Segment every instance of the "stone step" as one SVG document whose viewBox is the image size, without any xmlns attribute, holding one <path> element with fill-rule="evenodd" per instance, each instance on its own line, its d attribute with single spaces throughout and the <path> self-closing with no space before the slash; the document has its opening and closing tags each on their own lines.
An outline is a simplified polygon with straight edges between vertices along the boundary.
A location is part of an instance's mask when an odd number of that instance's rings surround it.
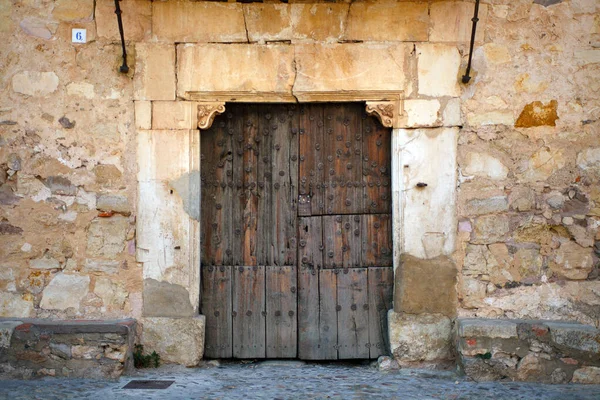
<svg viewBox="0 0 600 400">
<path fill-rule="evenodd" d="M 133 370 L 133 351 L 136 323 L 135 319 L 113 320 L 70 320 L 16 319 L 0 318 L 0 379 L 27 379 L 45 376 L 100 378 L 116 378 Z"/>
<path fill-rule="evenodd" d="M 553 383 L 585 383 L 600 384 L 600 330 L 592 326 L 569 321 L 515 320 L 474 319 L 457 319 L 456 328 L 456 338 L 459 368 L 468 376 L 476 381 L 501 380 L 531 381 Z"/>
</svg>

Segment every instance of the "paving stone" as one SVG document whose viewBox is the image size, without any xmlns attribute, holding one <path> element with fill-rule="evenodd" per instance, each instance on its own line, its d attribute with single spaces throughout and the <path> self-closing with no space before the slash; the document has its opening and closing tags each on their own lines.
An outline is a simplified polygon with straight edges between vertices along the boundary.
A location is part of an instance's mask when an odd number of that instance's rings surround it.
<svg viewBox="0 0 600 400">
<path fill-rule="evenodd" d="M 112 380 L 44 378 L 37 380 L 5 380 L 0 387 L 0 398 L 20 399 L 43 398 L 48 400 L 101 398 L 106 399 L 186 399 L 194 398 L 211 399 L 268 399 L 281 398 L 324 399 L 457 399 L 500 400 L 529 399 L 560 400 L 564 399 L 595 400 L 600 398 L 600 386 L 575 384 L 565 385 L 501 382 L 474 382 L 447 371 L 404 369 L 397 371 L 380 372 L 377 368 L 357 363 L 313 363 L 291 368 L 263 365 L 249 361 L 239 362 L 222 362 L 219 368 L 207 365 L 199 368 L 166 365 L 156 369 L 138 370 L 133 375 Z M 146 380 L 171 380 L 175 381 L 169 388 L 162 390 L 128 390 L 122 388 L 133 379 Z"/>
</svg>

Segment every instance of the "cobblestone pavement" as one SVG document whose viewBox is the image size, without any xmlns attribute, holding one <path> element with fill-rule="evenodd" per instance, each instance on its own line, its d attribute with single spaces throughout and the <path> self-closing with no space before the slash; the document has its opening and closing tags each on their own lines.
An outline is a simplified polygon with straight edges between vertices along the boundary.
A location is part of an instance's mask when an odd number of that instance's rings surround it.
<svg viewBox="0 0 600 400">
<path fill-rule="evenodd" d="M 369 365 L 349 364 L 318 364 L 294 362 L 266 362 L 262 363 L 225 363 L 218 367 L 185 368 L 178 366 L 165 366 L 155 370 L 142 370 L 133 376 L 123 377 L 118 380 L 53 379 L 49 378 L 29 381 L 0 381 L 0 399 L 183 399 L 372 399 L 376 398 L 395 399 L 556 399 L 564 400 L 587 399 L 600 400 L 600 385 L 550 385 L 523 383 L 504 383 L 498 382 L 474 383 L 448 372 L 403 369 L 399 371 L 381 372 Z M 157 380 L 171 380 L 175 381 L 169 388 L 160 390 L 134 389 L 122 389 L 132 379 Z"/>
</svg>

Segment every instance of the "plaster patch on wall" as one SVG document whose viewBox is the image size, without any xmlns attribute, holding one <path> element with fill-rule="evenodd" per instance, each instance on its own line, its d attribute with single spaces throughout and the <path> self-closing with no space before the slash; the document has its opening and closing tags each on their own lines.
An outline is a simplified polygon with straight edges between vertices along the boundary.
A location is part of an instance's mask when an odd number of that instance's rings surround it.
<svg viewBox="0 0 600 400">
<path fill-rule="evenodd" d="M 200 221 L 200 171 L 195 170 L 181 175 L 178 179 L 170 181 L 169 186 L 179 195 L 183 202 L 183 206 L 186 213 L 194 220 Z"/>
</svg>

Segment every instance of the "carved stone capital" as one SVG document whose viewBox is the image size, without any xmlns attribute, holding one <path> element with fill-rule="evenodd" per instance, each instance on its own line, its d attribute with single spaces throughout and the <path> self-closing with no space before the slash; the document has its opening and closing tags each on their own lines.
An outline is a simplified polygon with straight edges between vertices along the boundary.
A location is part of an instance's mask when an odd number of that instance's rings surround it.
<svg viewBox="0 0 600 400">
<path fill-rule="evenodd" d="M 221 114 L 225 112 L 225 102 L 203 102 L 198 104 L 198 129 L 209 129 L 213 122 L 216 115 Z"/>
<path fill-rule="evenodd" d="M 399 124 L 398 124 L 401 113 L 400 106 L 400 101 L 395 100 L 391 101 L 366 101 L 366 110 L 367 114 L 375 116 L 378 118 L 384 127 L 393 128 L 397 128 Z"/>
</svg>

